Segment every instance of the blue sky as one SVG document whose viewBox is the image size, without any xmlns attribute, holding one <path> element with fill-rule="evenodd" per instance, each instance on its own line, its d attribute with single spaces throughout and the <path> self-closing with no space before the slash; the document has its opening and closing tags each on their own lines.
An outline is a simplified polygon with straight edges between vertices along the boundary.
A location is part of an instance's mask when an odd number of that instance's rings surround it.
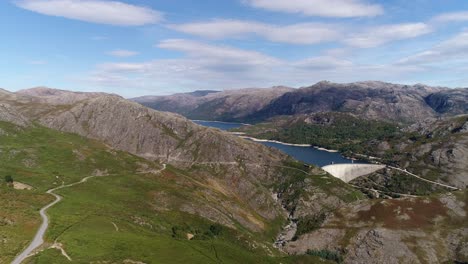
<svg viewBox="0 0 468 264">
<path fill-rule="evenodd" d="M 122 0 L 118 1 L 90 0 L 6 0 L 0 2 L 0 87 L 11 90 L 42 86 L 73 90 L 113 92 L 128 97 L 150 94 L 159 95 L 203 89 L 226 89 L 283 85 L 297 87 L 310 85 L 321 80 L 348 82 L 367 80 L 379 80 L 406 84 L 421 83 L 440 86 L 467 87 L 468 37 L 468 1 L 452 0 L 404 0 L 205 0 L 201 1 L 175 0 Z"/>
</svg>

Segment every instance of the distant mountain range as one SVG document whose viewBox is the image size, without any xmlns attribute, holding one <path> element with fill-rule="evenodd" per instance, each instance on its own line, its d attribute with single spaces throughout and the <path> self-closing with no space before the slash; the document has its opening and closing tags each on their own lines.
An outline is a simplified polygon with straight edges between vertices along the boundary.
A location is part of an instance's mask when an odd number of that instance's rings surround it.
<svg viewBox="0 0 468 264">
<path fill-rule="evenodd" d="M 134 98 L 133 100 L 147 106 L 158 110 L 178 113 L 192 119 L 247 122 L 255 122 L 262 121 L 275 116 L 302 114 L 321 112 L 349 112 L 364 118 L 396 121 L 405 123 L 417 121 L 423 118 L 443 116 L 452 116 L 457 114 L 468 113 L 468 89 L 453 89 L 441 87 L 432 87 L 420 84 L 414 85 L 403 85 L 374 81 L 340 84 L 323 81 L 312 86 L 296 89 L 287 87 L 260 89 L 246 89 L 222 91 L 223 92 L 178 94 L 167 96 L 158 96 Z"/>
</svg>

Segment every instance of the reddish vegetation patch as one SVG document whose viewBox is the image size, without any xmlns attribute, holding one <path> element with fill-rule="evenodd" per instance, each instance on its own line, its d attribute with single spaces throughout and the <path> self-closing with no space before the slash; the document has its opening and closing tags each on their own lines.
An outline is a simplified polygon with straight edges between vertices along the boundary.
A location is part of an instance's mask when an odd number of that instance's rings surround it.
<svg viewBox="0 0 468 264">
<path fill-rule="evenodd" d="M 387 200 L 376 203 L 372 205 L 369 211 L 362 211 L 358 212 L 358 221 L 380 223 L 387 228 L 420 228 L 432 225 L 438 216 L 447 216 L 447 210 L 441 202 L 437 199 L 430 199 L 429 202 L 419 199 L 414 200 Z"/>
</svg>

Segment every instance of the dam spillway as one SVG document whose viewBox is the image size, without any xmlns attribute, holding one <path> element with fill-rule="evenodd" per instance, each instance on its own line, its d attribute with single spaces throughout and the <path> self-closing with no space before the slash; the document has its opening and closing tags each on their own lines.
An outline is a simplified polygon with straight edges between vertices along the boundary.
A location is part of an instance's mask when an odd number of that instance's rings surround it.
<svg viewBox="0 0 468 264">
<path fill-rule="evenodd" d="M 332 165 L 328 165 L 321 168 L 333 176 L 342 180 L 347 183 L 361 176 L 367 175 L 382 169 L 386 167 L 385 165 L 367 164 L 336 164 Z"/>
</svg>

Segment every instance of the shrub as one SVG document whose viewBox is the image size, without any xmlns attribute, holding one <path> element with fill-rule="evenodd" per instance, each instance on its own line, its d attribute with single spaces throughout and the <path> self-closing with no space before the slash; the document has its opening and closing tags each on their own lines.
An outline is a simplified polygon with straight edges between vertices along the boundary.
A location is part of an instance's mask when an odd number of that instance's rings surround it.
<svg viewBox="0 0 468 264">
<path fill-rule="evenodd" d="M 12 176 L 11 175 L 7 175 L 6 177 L 5 175 L 5 182 L 9 184 L 13 183 L 14 181 Z"/>
<path fill-rule="evenodd" d="M 307 250 L 307 252 L 308 255 L 315 256 L 319 257 L 323 259 L 334 261 L 337 263 L 341 263 L 343 260 L 343 258 L 339 252 L 337 252 L 326 250 L 310 250 L 311 249 Z"/>
<path fill-rule="evenodd" d="M 217 236 L 221 234 L 222 232 L 223 227 L 222 226 L 218 224 L 213 224 L 215 225 L 210 225 L 209 232 L 210 230 L 210 232 L 213 236 Z"/>
<path fill-rule="evenodd" d="M 305 234 L 316 229 L 320 228 L 326 218 L 326 214 L 324 213 L 319 213 L 321 214 L 310 216 L 305 217 L 299 219 L 297 225 L 297 230 L 296 235 L 297 237 L 303 234 Z"/>
</svg>

